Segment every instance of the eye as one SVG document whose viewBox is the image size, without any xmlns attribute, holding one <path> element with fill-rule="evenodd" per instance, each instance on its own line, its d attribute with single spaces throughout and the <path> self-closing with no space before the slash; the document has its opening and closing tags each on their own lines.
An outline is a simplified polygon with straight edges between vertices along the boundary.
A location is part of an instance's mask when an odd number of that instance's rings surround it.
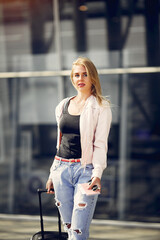
<svg viewBox="0 0 160 240">
<path fill-rule="evenodd" d="M 87 77 L 87 73 L 84 73 L 84 77 Z"/>
<path fill-rule="evenodd" d="M 79 77 L 79 74 L 75 74 L 75 77 Z"/>
</svg>

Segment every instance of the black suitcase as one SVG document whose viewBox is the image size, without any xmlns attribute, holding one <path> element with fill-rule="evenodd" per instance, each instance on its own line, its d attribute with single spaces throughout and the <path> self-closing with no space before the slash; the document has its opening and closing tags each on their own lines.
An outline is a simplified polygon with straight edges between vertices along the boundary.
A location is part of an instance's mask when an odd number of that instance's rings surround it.
<svg viewBox="0 0 160 240">
<path fill-rule="evenodd" d="M 33 235 L 30 240 L 64 240 L 68 239 L 68 234 L 64 232 L 61 231 L 61 219 L 60 214 L 58 209 L 57 208 L 58 212 L 58 224 L 59 232 L 53 231 L 44 231 L 43 218 L 42 209 L 41 194 L 45 192 L 47 192 L 47 190 L 39 189 L 36 191 L 38 192 L 39 202 L 40 217 L 40 221 L 41 231 L 38 232 Z"/>
</svg>

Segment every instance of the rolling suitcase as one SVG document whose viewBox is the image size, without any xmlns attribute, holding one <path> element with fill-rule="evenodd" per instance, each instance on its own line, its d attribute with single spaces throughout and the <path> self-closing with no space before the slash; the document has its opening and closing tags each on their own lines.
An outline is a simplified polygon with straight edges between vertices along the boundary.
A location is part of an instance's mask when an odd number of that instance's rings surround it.
<svg viewBox="0 0 160 240">
<path fill-rule="evenodd" d="M 42 208 L 41 194 L 45 192 L 47 192 L 47 190 L 39 189 L 36 191 L 38 192 L 39 202 L 40 218 L 41 231 L 38 232 L 33 235 L 30 240 L 64 240 L 68 239 L 68 234 L 64 232 L 61 231 L 61 220 L 59 210 L 58 213 L 58 226 L 59 230 L 58 232 L 54 231 L 44 231 L 43 219 Z"/>
</svg>

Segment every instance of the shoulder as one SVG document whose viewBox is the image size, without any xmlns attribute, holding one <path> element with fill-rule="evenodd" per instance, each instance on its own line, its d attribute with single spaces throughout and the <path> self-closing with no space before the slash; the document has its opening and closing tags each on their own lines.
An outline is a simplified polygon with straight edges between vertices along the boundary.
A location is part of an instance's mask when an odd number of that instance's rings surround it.
<svg viewBox="0 0 160 240">
<path fill-rule="evenodd" d="M 96 109 L 94 108 L 99 109 L 100 107 L 100 105 L 99 105 L 97 100 L 95 96 L 91 95 L 87 100 L 87 102 L 86 106 L 89 107 Z"/>
<path fill-rule="evenodd" d="M 64 99 L 60 101 L 58 105 L 57 104 L 56 108 L 61 108 L 64 104 L 66 102 L 68 102 L 66 101 L 70 99 L 68 98 L 64 98 Z"/>
<path fill-rule="evenodd" d="M 101 105 L 99 104 L 95 96 L 91 95 L 87 100 L 87 106 L 91 106 L 90 107 L 98 109 L 100 111 L 101 111 L 105 110 L 110 109 L 110 102 L 106 99 L 107 100 L 104 99 Z"/>
<path fill-rule="evenodd" d="M 108 119 L 106 120 L 112 121 L 112 117 L 111 106 L 110 102 L 106 99 L 104 97 L 104 100 L 103 100 L 101 105 L 99 104 L 96 98 L 95 97 L 96 105 L 98 110 L 99 116 L 99 118 L 101 118 L 105 120 Z"/>
<path fill-rule="evenodd" d="M 56 114 L 61 114 L 64 104 L 66 104 L 69 100 L 73 98 L 74 96 L 70 97 L 65 98 L 59 102 L 59 103 L 56 107 L 55 112 L 56 110 Z"/>
<path fill-rule="evenodd" d="M 111 109 L 111 105 L 109 101 L 110 100 L 104 99 L 106 100 L 103 100 L 102 104 L 102 108 L 109 109 Z"/>
<path fill-rule="evenodd" d="M 68 97 L 69 98 L 65 98 L 59 102 L 59 103 L 56 107 L 55 112 L 57 116 L 60 115 L 61 115 L 64 104 L 68 102 L 70 98 Z"/>
</svg>

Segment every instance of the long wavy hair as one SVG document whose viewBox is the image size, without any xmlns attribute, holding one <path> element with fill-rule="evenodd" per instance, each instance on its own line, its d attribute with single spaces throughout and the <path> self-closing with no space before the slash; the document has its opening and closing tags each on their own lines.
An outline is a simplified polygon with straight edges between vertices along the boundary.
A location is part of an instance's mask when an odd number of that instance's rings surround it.
<svg viewBox="0 0 160 240">
<path fill-rule="evenodd" d="M 88 58 L 84 57 L 80 57 L 75 61 L 73 62 L 72 66 L 71 75 L 70 75 L 72 83 L 73 85 L 73 76 L 74 66 L 77 65 L 82 65 L 86 68 L 87 74 L 88 75 L 90 79 L 92 84 L 91 89 L 91 94 L 96 97 L 97 101 L 98 101 L 99 105 L 102 105 L 105 99 L 106 102 L 106 98 L 103 96 L 102 95 L 102 91 L 100 83 L 100 81 L 97 70 L 95 66 L 92 61 Z"/>
</svg>

